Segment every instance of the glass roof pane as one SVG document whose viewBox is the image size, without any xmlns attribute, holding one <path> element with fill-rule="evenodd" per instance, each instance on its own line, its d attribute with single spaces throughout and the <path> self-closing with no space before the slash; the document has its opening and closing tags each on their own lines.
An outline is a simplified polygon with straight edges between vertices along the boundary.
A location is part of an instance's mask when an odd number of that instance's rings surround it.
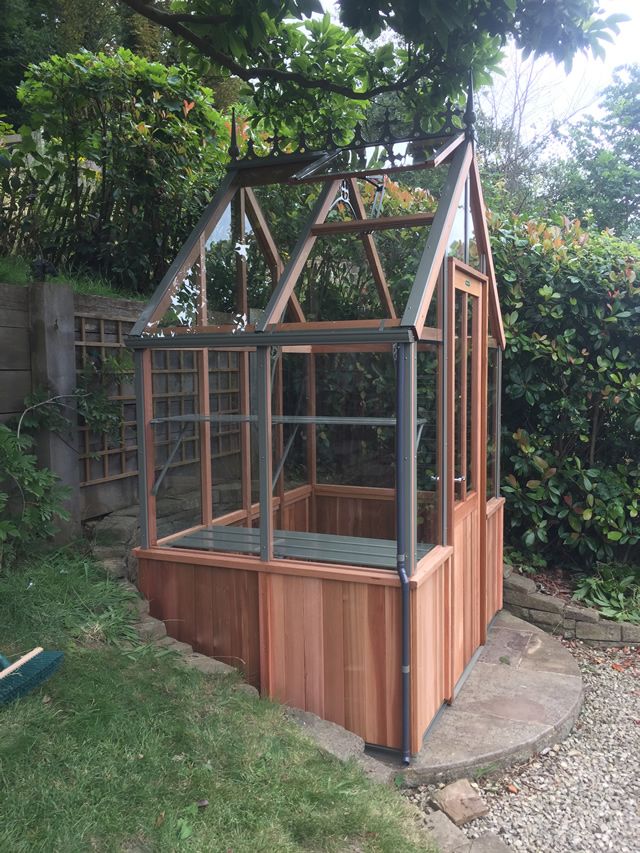
<svg viewBox="0 0 640 853">
<path fill-rule="evenodd" d="M 344 175 L 381 174 L 425 167 L 438 151 L 452 142 L 451 137 L 442 139 L 394 142 L 386 145 L 370 145 L 354 149 L 345 149 L 329 152 L 294 174 L 292 180 L 300 182 L 308 180 L 317 180 L 323 177 L 332 176 L 338 177 Z"/>
<path fill-rule="evenodd" d="M 210 235 L 197 250 L 196 257 L 187 268 L 179 273 L 167 297 L 164 310 L 159 319 L 147 327 L 144 334 L 165 336 L 171 330 L 195 331 L 199 327 L 206 326 L 228 331 L 242 331 L 266 305 L 273 286 L 271 272 L 248 219 L 245 215 L 242 225 L 230 203 Z"/>
</svg>

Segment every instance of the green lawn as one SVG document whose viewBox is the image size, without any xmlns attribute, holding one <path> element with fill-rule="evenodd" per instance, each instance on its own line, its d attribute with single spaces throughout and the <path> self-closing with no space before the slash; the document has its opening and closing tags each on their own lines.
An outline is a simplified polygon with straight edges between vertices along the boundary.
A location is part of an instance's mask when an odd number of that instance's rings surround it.
<svg viewBox="0 0 640 853">
<path fill-rule="evenodd" d="M 429 849 L 397 792 L 369 783 L 355 766 L 345 766 L 320 752 L 287 721 L 280 706 L 236 691 L 234 677 L 206 677 L 180 666 L 175 655 L 141 645 L 128 649 L 122 641 L 132 637 L 126 591 L 99 574 L 91 560 L 67 549 L 0 575 L 0 650 L 15 655 L 38 644 L 65 650 L 65 662 L 57 674 L 38 691 L 0 710 L 0 850 L 9 853 L 96 851 L 217 851 L 237 853 L 310 850 L 385 851 L 396 853 Z"/>
</svg>

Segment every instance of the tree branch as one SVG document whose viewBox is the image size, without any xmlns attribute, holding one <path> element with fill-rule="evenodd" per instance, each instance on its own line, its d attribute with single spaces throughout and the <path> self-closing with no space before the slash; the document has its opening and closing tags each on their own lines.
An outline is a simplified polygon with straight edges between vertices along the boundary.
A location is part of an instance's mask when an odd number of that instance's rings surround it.
<svg viewBox="0 0 640 853">
<path fill-rule="evenodd" d="M 124 4 L 156 24 L 165 27 L 178 37 L 183 39 L 198 49 L 201 53 L 245 82 L 253 80 L 280 82 L 286 84 L 294 84 L 306 89 L 314 89 L 341 95 L 354 100 L 367 100 L 382 94 L 398 91 L 412 85 L 425 75 L 431 60 L 427 60 L 417 64 L 410 74 L 407 67 L 393 83 L 380 84 L 363 91 L 356 91 L 351 87 L 323 79 L 312 78 L 295 71 L 286 71 L 267 66 L 258 66 L 247 68 L 239 63 L 230 56 L 214 48 L 210 42 L 184 25 L 184 20 L 202 24 L 208 16 L 192 16 L 187 13 L 170 13 L 159 9 L 146 0 L 119 0 Z"/>
</svg>

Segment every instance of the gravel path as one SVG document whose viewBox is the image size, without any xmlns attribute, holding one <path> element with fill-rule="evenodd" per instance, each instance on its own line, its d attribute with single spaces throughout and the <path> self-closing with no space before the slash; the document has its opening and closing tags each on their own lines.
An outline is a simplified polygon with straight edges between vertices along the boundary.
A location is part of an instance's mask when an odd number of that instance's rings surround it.
<svg viewBox="0 0 640 853">
<path fill-rule="evenodd" d="M 594 650 L 578 642 L 565 641 L 566 645 L 578 660 L 584 678 L 585 700 L 576 727 L 564 742 L 544 751 L 529 762 L 492 779 L 480 780 L 479 788 L 490 809 L 489 815 L 463 828 L 470 839 L 488 831 L 495 832 L 518 853 L 593 853 L 612 851 L 619 853 L 640 853 L 640 650 Z M 432 788 L 424 787 L 412 796 L 427 810 Z"/>
</svg>

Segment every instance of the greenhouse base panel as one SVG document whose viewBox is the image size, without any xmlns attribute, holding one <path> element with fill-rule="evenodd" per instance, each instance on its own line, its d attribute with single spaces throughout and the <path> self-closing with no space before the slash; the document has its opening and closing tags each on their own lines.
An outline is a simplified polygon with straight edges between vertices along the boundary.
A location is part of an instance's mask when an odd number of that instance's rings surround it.
<svg viewBox="0 0 640 853">
<path fill-rule="evenodd" d="M 186 532 L 150 549 L 137 549 L 140 591 L 149 599 L 152 616 L 164 620 L 169 635 L 193 646 L 194 650 L 236 666 L 261 695 L 313 713 L 360 735 L 369 744 L 398 750 L 401 746 L 402 724 L 401 653 L 401 586 L 394 568 L 357 567 L 357 549 L 366 549 L 366 538 L 352 546 L 350 563 L 319 562 L 319 553 L 305 559 L 277 557 L 266 563 L 253 553 L 226 553 L 210 550 L 208 545 L 239 540 L 241 547 L 249 548 L 258 529 L 213 525 Z M 478 572 L 479 525 L 471 512 L 460 524 L 455 561 L 453 546 L 436 546 L 420 557 L 416 571 L 410 579 L 410 731 L 411 753 L 420 751 L 425 733 L 443 703 L 453 700 L 456 685 L 483 640 L 487 625 L 501 607 L 503 498 L 495 498 L 487 503 L 486 577 Z M 320 547 L 318 534 L 308 534 L 309 548 Z M 326 537 L 342 548 L 350 537 Z"/>
</svg>

